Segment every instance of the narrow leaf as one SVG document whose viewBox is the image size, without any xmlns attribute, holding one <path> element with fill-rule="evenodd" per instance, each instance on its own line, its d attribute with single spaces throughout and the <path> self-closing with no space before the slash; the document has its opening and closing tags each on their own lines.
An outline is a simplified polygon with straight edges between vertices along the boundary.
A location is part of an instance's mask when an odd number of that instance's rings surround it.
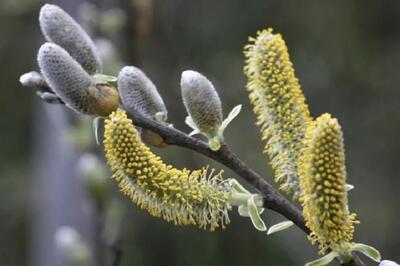
<svg viewBox="0 0 400 266">
<path fill-rule="evenodd" d="M 230 179 L 229 181 L 229 185 L 236 191 L 240 193 L 245 193 L 250 194 L 250 192 L 243 187 L 236 179 Z"/>
<path fill-rule="evenodd" d="M 268 229 L 267 235 L 269 235 L 277 232 L 282 231 L 290 227 L 294 224 L 292 221 L 283 221 L 285 222 L 281 222 L 272 226 Z"/>
<path fill-rule="evenodd" d="M 241 205 L 238 208 L 238 212 L 240 216 L 245 217 L 247 217 L 251 216 L 249 214 L 249 210 L 247 206 Z"/>
<path fill-rule="evenodd" d="M 242 105 L 238 105 L 232 109 L 228 116 L 222 123 L 218 130 L 218 134 L 221 138 L 223 137 L 223 133 L 225 129 L 238 114 L 240 113 Z"/>
<path fill-rule="evenodd" d="M 195 130 L 199 130 L 198 129 L 191 116 L 187 116 L 185 120 L 185 123 L 191 128 Z"/>
<path fill-rule="evenodd" d="M 376 249 L 370 246 L 363 244 L 359 243 L 357 243 L 353 245 L 351 249 L 353 251 L 357 251 L 362 253 L 373 260 L 377 262 L 380 262 L 381 258 L 380 252 Z"/>
<path fill-rule="evenodd" d="M 93 76 L 96 80 L 106 82 L 115 82 L 117 81 L 117 77 L 103 74 L 96 73 L 98 74 L 94 74 Z"/>
<path fill-rule="evenodd" d="M 99 137 L 98 135 L 99 125 L 101 117 L 95 117 L 93 120 L 93 128 L 95 136 L 96 144 L 99 145 L 100 145 Z"/>
<path fill-rule="evenodd" d="M 331 252 L 326 255 L 318 259 L 307 263 L 305 266 L 324 266 L 329 264 L 334 258 L 338 256 L 339 255 L 335 252 Z"/>
<path fill-rule="evenodd" d="M 267 229 L 266 225 L 265 224 L 261 218 L 256 204 L 254 200 L 254 196 L 255 197 L 253 194 L 248 200 L 248 208 L 250 217 L 253 224 L 256 229 L 260 231 L 266 231 Z"/>
</svg>

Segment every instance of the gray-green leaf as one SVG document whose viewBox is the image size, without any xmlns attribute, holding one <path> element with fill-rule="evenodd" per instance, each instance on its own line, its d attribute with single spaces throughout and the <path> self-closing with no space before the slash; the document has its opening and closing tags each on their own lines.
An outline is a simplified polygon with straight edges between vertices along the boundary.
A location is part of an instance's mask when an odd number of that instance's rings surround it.
<svg viewBox="0 0 400 266">
<path fill-rule="evenodd" d="M 305 266 L 324 266 L 329 264 L 334 258 L 338 256 L 339 255 L 335 252 L 331 252 L 326 255 L 318 259 L 307 263 Z"/>
<path fill-rule="evenodd" d="M 353 251 L 357 251 L 362 253 L 373 260 L 377 262 L 380 262 L 381 258 L 380 252 L 376 249 L 370 246 L 363 244 L 359 243 L 357 243 L 353 245 L 351 249 Z"/>
<path fill-rule="evenodd" d="M 290 227 L 294 224 L 292 221 L 284 221 L 270 227 L 267 232 L 267 236 L 268 235 L 281 231 L 282 231 Z"/>
<path fill-rule="evenodd" d="M 254 226 L 257 230 L 262 231 L 266 231 L 267 229 L 266 225 L 265 224 L 261 218 L 259 214 L 258 208 L 256 204 L 254 198 L 255 198 L 255 194 L 248 199 L 248 205 L 249 215 Z"/>
</svg>

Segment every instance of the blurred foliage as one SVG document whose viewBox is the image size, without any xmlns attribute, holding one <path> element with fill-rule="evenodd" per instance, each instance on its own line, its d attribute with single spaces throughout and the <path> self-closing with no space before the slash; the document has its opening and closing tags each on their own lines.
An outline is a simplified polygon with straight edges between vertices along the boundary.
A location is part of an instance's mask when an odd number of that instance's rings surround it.
<svg viewBox="0 0 400 266">
<path fill-rule="evenodd" d="M 244 87 L 243 62 L 242 49 L 250 35 L 254 36 L 257 30 L 270 26 L 284 35 L 313 117 L 327 111 L 339 118 L 344 131 L 349 182 L 356 187 L 350 194 L 351 209 L 358 213 L 361 224 L 356 227 L 356 240 L 377 247 L 385 258 L 399 261 L 400 234 L 397 189 L 400 185 L 400 167 L 396 160 L 400 157 L 399 137 L 400 133 L 400 92 L 398 88 L 400 64 L 400 2 L 395 0 L 383 1 L 292 1 L 282 0 L 260 1 L 228 0 L 212 1 L 156 0 L 152 2 L 151 22 L 141 22 L 145 29 L 139 28 L 135 22 L 139 19 L 146 19 L 134 12 L 132 3 L 137 1 L 120 0 L 111 2 L 101 1 L 107 9 L 119 5 L 126 11 L 127 27 L 111 39 L 126 63 L 140 66 L 156 84 L 168 108 L 170 121 L 178 128 L 190 131 L 184 124 L 185 111 L 180 98 L 179 84 L 180 74 L 184 69 L 194 69 L 207 75 L 219 91 L 223 104 L 224 114 L 234 106 L 242 102 L 244 110 L 226 132 L 226 140 L 243 159 L 272 182 L 272 173 L 261 152 L 262 146 Z M 1 265 L 24 265 L 28 262 L 31 195 L 31 173 L 35 166 L 32 156 L 33 138 L 33 110 L 36 100 L 35 94 L 18 84 L 19 75 L 36 68 L 36 52 L 41 42 L 37 17 L 40 5 L 37 0 L 1 0 L 0 7 L 0 71 L 2 77 L 0 148 L 0 257 Z M 215 233 L 201 232 L 194 228 L 176 227 L 151 217 L 131 204 L 120 194 L 121 200 L 126 202 L 126 217 L 122 223 L 123 249 L 122 265 L 287 265 L 299 265 L 315 257 L 316 250 L 310 247 L 303 234 L 296 229 L 268 237 L 249 226 L 248 221 L 232 213 L 232 223 L 226 230 Z M 168 162 L 180 167 L 196 168 L 210 161 L 185 149 L 171 147 L 163 150 L 154 149 Z M 271 224 L 279 218 L 270 211 L 265 214 Z M 232 172 L 226 171 L 226 177 L 234 176 Z M 221 167 L 211 161 L 212 167 Z"/>
</svg>

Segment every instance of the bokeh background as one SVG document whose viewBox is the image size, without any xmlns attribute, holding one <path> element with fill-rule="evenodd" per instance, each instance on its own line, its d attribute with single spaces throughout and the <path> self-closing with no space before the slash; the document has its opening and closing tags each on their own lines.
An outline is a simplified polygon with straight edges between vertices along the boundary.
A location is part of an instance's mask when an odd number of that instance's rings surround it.
<svg viewBox="0 0 400 266">
<path fill-rule="evenodd" d="M 400 157 L 400 2 L 395 0 L 381 1 L 348 1 L 218 0 L 189 1 L 181 0 L 94 0 L 85 3 L 81 0 L 60 0 L 54 1 L 80 21 L 96 40 L 104 56 L 107 74 L 116 75 L 123 64 L 140 66 L 156 84 L 168 107 L 170 120 L 177 128 L 190 132 L 184 123 L 185 113 L 180 97 L 179 85 L 180 73 L 187 68 L 205 73 L 216 86 L 221 97 L 225 114 L 237 104 L 243 104 L 243 111 L 227 130 L 226 140 L 241 158 L 271 182 L 273 174 L 262 151 L 262 144 L 246 94 L 242 50 L 248 38 L 261 29 L 271 27 L 284 36 L 313 116 L 328 112 L 339 118 L 344 130 L 349 183 L 356 186 L 350 194 L 350 206 L 362 222 L 356 228 L 355 240 L 379 248 L 384 258 L 400 261 L 400 165 L 398 161 Z M 64 265 L 54 242 L 54 234 L 61 225 L 73 226 L 98 256 L 98 263 L 109 261 L 110 252 L 99 244 L 98 227 L 99 211 L 83 184 L 77 166 L 83 153 L 96 152 L 103 162 L 101 147 L 94 146 L 90 119 L 83 120 L 62 106 L 47 105 L 36 97 L 34 90 L 22 87 L 18 81 L 20 74 L 37 69 L 36 52 L 43 41 L 37 21 L 38 13 L 43 2 L 38 0 L 0 0 L 0 74 L 1 80 L 0 115 L 0 265 L 30 265 L 39 266 Z M 301 265 L 317 256 L 315 247 L 309 245 L 303 233 L 296 228 L 268 237 L 253 228 L 249 220 L 231 212 L 232 224 L 225 230 L 213 233 L 200 231 L 193 227 L 176 227 L 141 211 L 118 192 L 114 181 L 107 179 L 109 211 L 111 233 L 104 234 L 100 237 L 117 244 L 122 250 L 121 265 Z M 217 168 L 221 166 L 193 152 L 175 147 L 154 150 L 167 161 L 181 167 L 196 168 L 208 163 Z M 283 218 L 267 210 L 262 216 L 269 226 Z M 226 176 L 236 176 L 227 169 Z"/>
</svg>

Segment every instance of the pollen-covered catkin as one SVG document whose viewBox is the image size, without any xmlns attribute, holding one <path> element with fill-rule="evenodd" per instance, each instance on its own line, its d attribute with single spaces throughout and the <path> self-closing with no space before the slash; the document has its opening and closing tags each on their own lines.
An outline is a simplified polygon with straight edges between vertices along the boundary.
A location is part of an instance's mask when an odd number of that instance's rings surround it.
<svg viewBox="0 0 400 266">
<path fill-rule="evenodd" d="M 37 58 L 40 69 L 46 81 L 51 88 L 66 104 L 66 105 L 75 110 L 87 114 L 94 114 L 90 109 L 87 96 L 88 92 L 88 88 L 95 85 L 95 80 L 83 69 L 81 65 L 77 62 L 62 48 L 56 44 L 52 43 L 45 43 L 40 47 Z"/>
<path fill-rule="evenodd" d="M 203 75 L 198 72 L 190 70 L 187 70 L 182 73 L 181 80 L 181 91 L 184 104 L 188 113 L 199 130 L 209 137 L 213 137 L 217 135 L 217 132 L 222 123 L 223 117 L 221 103 L 220 99 L 212 83 Z"/>
<path fill-rule="evenodd" d="M 45 4 L 40 10 L 39 21 L 42 32 L 47 40 L 55 43 L 64 48 L 88 73 L 93 74 L 101 71 L 101 61 L 97 49 L 89 36 L 74 19 L 58 6 L 49 4 Z"/>
<path fill-rule="evenodd" d="M 156 86 L 153 83 L 140 69 L 133 66 L 126 66 L 119 72 L 118 77 L 118 86 L 121 96 L 121 100 L 123 104 L 125 109 L 129 111 L 136 111 L 140 112 L 144 115 L 154 120 L 156 114 L 159 113 L 165 114 L 165 121 L 167 117 L 167 110 L 163 101 L 157 90 Z"/>
<path fill-rule="evenodd" d="M 300 194 L 298 175 L 298 168 L 297 164 L 307 126 L 312 120 L 298 81 L 295 75 L 293 67 L 289 57 L 286 45 L 280 34 L 273 34 L 272 29 L 269 29 L 258 32 L 256 38 L 250 38 L 250 44 L 246 45 L 244 53 L 246 60 L 244 71 L 248 79 L 247 87 L 250 101 L 253 107 L 253 110 L 257 117 L 257 124 L 260 128 L 262 135 L 262 139 L 267 141 L 264 151 L 268 154 L 272 167 L 275 172 L 275 180 L 281 184 L 280 188 L 285 191 L 293 194 L 295 198 Z"/>
<path fill-rule="evenodd" d="M 145 145 L 141 141 L 137 131 L 131 121 L 121 109 L 110 115 L 105 122 L 104 142 L 106 159 L 113 173 L 113 178 L 118 182 L 121 189 L 130 199 L 140 207 L 147 210 L 151 215 L 162 218 L 177 225 L 196 225 L 200 228 L 214 230 L 229 223 L 228 211 L 231 207 L 228 200 L 230 190 L 226 182 L 222 181 L 221 172 L 213 176 L 213 171 L 207 174 L 207 167 L 193 172 L 186 169 L 180 170 L 166 164 Z"/>
<path fill-rule="evenodd" d="M 324 114 L 318 118 L 307 129 L 305 140 L 305 145 L 299 161 L 300 179 L 300 183 L 302 190 L 302 194 L 300 198 L 303 208 L 303 212 L 307 227 L 311 230 L 310 240 L 314 243 L 319 243 L 321 253 L 324 253 L 328 247 L 334 251 L 339 251 L 342 244 L 351 241 L 353 237 L 355 218 L 355 214 L 349 213 L 346 187 L 346 177 L 345 160 L 343 140 L 341 128 L 337 120 L 328 114 Z"/>
</svg>

